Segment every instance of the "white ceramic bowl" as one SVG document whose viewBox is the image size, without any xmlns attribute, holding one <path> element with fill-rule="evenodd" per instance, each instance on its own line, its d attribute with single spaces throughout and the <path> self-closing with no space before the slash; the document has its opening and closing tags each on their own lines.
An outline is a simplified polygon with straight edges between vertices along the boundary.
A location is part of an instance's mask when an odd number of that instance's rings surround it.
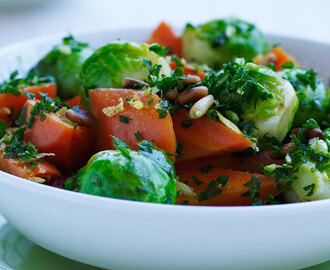
<svg viewBox="0 0 330 270">
<path fill-rule="evenodd" d="M 0 212 L 20 233 L 41 246 L 61 255 L 89 264 L 110 269 L 231 269 L 296 269 L 320 263 L 330 258 L 330 200 L 326 200 L 314 202 L 273 206 L 247 207 L 210 207 L 163 205 L 128 201 L 98 197 L 62 190 L 27 181 L 0 171 Z M 4 48 L 0 50 L 0 80 L 8 76 L 11 71 L 18 67 L 22 72 L 33 65 L 51 46 L 60 41 L 58 36 L 25 42 Z M 270 42 L 281 43 L 284 48 L 299 60 L 303 67 L 316 69 L 323 78 L 328 82 L 330 71 L 330 45 L 276 36 L 269 36 Z M 79 35 L 79 39 L 88 41 L 95 47 L 105 44 L 117 38 L 128 39 L 143 42 L 150 33 L 150 28 L 117 32 L 109 31 Z"/>
</svg>

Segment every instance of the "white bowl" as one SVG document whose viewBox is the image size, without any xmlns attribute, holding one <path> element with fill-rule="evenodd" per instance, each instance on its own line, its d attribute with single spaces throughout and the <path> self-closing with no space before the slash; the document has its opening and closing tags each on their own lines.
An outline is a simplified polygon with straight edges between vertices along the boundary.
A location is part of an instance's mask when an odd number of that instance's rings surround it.
<svg viewBox="0 0 330 270">
<path fill-rule="evenodd" d="M 20 233 L 41 246 L 61 255 L 89 264 L 110 269 L 241 269 L 296 269 L 320 263 L 330 258 L 330 200 L 305 203 L 271 206 L 249 207 L 208 207 L 165 205 L 127 201 L 93 196 L 62 190 L 27 181 L 0 171 L 0 212 Z M 16 68 L 25 71 L 54 44 L 59 42 L 59 36 L 24 42 L 0 50 L 0 81 Z M 278 36 L 269 36 L 271 42 L 281 43 L 284 48 L 299 60 L 303 67 L 316 69 L 327 82 L 330 76 L 330 45 Z M 150 28 L 116 32 L 108 31 L 79 35 L 79 39 L 87 41 L 96 47 L 118 38 L 135 40 L 141 42 L 145 40 L 150 32 Z"/>
</svg>

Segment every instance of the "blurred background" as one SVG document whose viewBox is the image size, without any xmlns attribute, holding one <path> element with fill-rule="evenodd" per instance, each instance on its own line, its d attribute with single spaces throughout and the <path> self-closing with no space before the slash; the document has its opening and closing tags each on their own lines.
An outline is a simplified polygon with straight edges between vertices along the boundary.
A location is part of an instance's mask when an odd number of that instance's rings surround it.
<svg viewBox="0 0 330 270">
<path fill-rule="evenodd" d="M 174 25 L 182 27 L 187 22 L 197 23 L 224 16 L 235 15 L 255 23 L 263 30 L 267 32 L 330 42 L 330 35 L 327 35 L 330 22 L 329 10 L 330 2 L 322 0 L 280 0 L 274 1 L 246 0 L 202 0 L 169 0 L 163 1 L 149 0 L 0 0 L 0 46 L 26 39 L 58 32 L 74 33 L 84 31 L 103 29 L 112 29 L 149 26 L 154 27 L 159 21 L 164 20 Z"/>
</svg>

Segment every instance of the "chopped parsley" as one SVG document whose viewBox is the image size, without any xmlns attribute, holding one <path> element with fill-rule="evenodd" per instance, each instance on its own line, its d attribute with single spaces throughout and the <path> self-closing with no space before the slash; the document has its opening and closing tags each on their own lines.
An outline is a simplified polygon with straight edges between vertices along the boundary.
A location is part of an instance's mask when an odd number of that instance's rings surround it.
<svg viewBox="0 0 330 270">
<path fill-rule="evenodd" d="M 145 107 L 148 109 L 153 102 L 154 100 L 154 98 L 150 98 L 146 104 Z"/>
<path fill-rule="evenodd" d="M 188 205 L 189 204 L 189 200 L 183 200 L 181 203 L 181 205 Z"/>
<path fill-rule="evenodd" d="M 226 175 L 220 175 L 216 180 L 221 186 L 222 188 L 226 186 L 230 178 L 230 176 Z"/>
<path fill-rule="evenodd" d="M 314 192 L 315 186 L 314 182 L 313 184 L 308 185 L 302 188 L 306 191 L 308 191 L 307 196 L 312 196 Z"/>
<path fill-rule="evenodd" d="M 7 127 L 6 123 L 2 120 L 0 120 L 0 138 L 2 138 L 5 134 L 5 130 L 6 132 Z"/>
<path fill-rule="evenodd" d="M 241 195 L 243 197 L 248 196 L 252 197 L 251 198 L 252 205 L 263 205 L 263 201 L 260 197 L 260 195 L 259 190 L 260 190 L 262 186 L 262 182 L 258 176 L 252 176 L 250 181 L 243 185 L 250 188 L 250 190 L 246 192 Z"/>
<path fill-rule="evenodd" d="M 138 141 L 142 141 L 143 139 L 139 131 L 137 131 L 136 133 L 135 131 L 135 136 Z"/>
<path fill-rule="evenodd" d="M 18 78 L 18 72 L 17 70 L 12 73 L 11 74 L 9 80 L 4 82 L 0 85 L 0 94 L 10 93 L 11 94 L 15 96 L 20 96 L 22 93 L 22 89 L 29 86 L 36 86 L 48 83 L 50 83 L 54 82 L 54 78 L 49 76 L 47 77 L 39 77 L 36 75 L 32 73 L 27 76 L 28 77 L 22 78 Z M 27 98 L 32 98 L 28 95 L 34 95 L 29 93 L 23 92 L 29 97 Z"/>
<path fill-rule="evenodd" d="M 33 144 L 24 142 L 24 133 L 27 128 L 20 128 L 12 135 L 4 135 L 0 141 L 0 145 L 4 144 L 3 150 L 3 154 L 4 158 L 20 158 L 22 163 L 27 163 L 29 167 L 34 167 L 38 165 L 39 159 L 45 156 L 51 154 L 38 154 L 38 150 Z"/>
<path fill-rule="evenodd" d="M 222 189 L 219 186 L 219 185 L 216 180 L 211 180 L 207 186 L 204 192 L 203 190 L 198 196 L 198 198 L 199 202 L 203 201 L 208 200 L 211 198 L 216 196 L 222 193 Z"/>
<path fill-rule="evenodd" d="M 209 200 L 209 199 L 218 195 L 222 193 L 222 190 L 228 182 L 229 178 L 230 177 L 225 175 L 221 175 L 215 180 L 211 180 L 204 191 L 201 192 L 198 196 L 198 200 L 200 201 Z"/>
<path fill-rule="evenodd" d="M 178 157 L 182 157 L 183 151 L 183 145 L 181 143 L 177 143 L 176 156 Z"/>
<path fill-rule="evenodd" d="M 145 64 L 147 65 L 149 72 L 148 79 L 146 82 L 152 87 L 157 88 L 160 92 L 161 90 L 161 97 L 168 91 L 174 89 L 178 89 L 176 90 L 180 91 L 184 88 L 180 81 L 182 81 L 185 77 L 183 68 L 180 66 L 175 69 L 171 74 L 171 76 L 160 75 L 160 73 L 161 65 L 157 65 L 153 66 L 152 65 L 151 61 L 145 60 Z"/>
<path fill-rule="evenodd" d="M 40 101 L 38 101 L 31 107 L 30 112 L 30 117 L 28 121 L 27 126 L 29 128 L 31 128 L 34 122 L 36 116 L 39 116 L 40 120 L 43 122 L 46 116 L 46 113 L 56 112 L 65 107 L 69 109 L 71 108 L 69 105 L 63 102 L 62 102 L 57 96 L 55 100 L 49 97 L 48 96 L 47 94 L 39 92 L 41 97 Z"/>
<path fill-rule="evenodd" d="M 199 186 L 197 185 L 203 184 L 203 181 L 202 181 L 196 177 L 194 176 L 192 176 L 192 179 L 195 184 L 195 185 Z"/>
<path fill-rule="evenodd" d="M 191 115 L 187 114 L 188 119 L 186 120 L 181 121 L 181 127 L 187 129 L 188 129 L 193 125 L 193 121 L 190 116 Z"/>
<path fill-rule="evenodd" d="M 131 118 L 121 115 L 119 115 L 119 122 L 126 124 L 130 123 L 128 122 L 132 120 Z"/>
<path fill-rule="evenodd" d="M 159 119 L 162 119 L 166 117 L 168 113 L 171 108 L 171 105 L 169 101 L 168 100 L 164 100 L 164 101 L 159 103 L 157 107 L 157 112 L 159 116 Z"/>
<path fill-rule="evenodd" d="M 309 140 L 306 138 L 304 129 L 308 129 L 319 128 L 315 121 L 311 119 L 304 124 L 304 128 L 299 130 L 299 132 L 295 135 L 291 135 L 290 137 L 292 141 L 295 145 L 295 151 L 286 155 L 285 162 L 281 165 L 272 164 L 264 167 L 263 170 L 266 175 L 270 176 L 275 178 L 277 188 L 280 190 L 286 190 L 290 188 L 292 183 L 298 178 L 297 173 L 301 165 L 310 162 L 313 164 L 313 169 L 316 170 L 323 171 L 329 168 L 330 158 L 329 152 L 324 152 L 315 150 L 309 143 Z M 313 193 L 316 186 L 312 184 L 305 187 L 304 186 L 304 190 L 308 192 L 307 196 L 311 196 Z M 326 129 L 324 132 L 325 140 L 328 141 L 329 139 L 328 134 Z"/>
<path fill-rule="evenodd" d="M 290 69 L 295 67 L 294 63 L 291 61 L 290 61 L 283 63 L 281 66 L 281 67 L 286 69 Z"/>
<path fill-rule="evenodd" d="M 169 48 L 165 48 L 164 46 L 157 44 L 153 44 L 149 46 L 149 50 L 153 51 L 154 52 L 158 55 L 162 57 L 171 52 L 171 49 Z"/>
<path fill-rule="evenodd" d="M 77 41 L 72 35 L 68 35 L 70 36 L 64 37 L 62 41 L 63 45 L 61 45 L 60 49 L 64 46 L 65 46 L 71 50 L 71 51 L 75 51 L 79 52 L 80 51 L 84 48 L 87 48 L 89 46 L 88 43 L 85 43 Z M 64 51 L 66 50 L 64 49 L 63 49 Z"/>
<path fill-rule="evenodd" d="M 203 167 L 202 166 L 199 170 L 203 173 L 206 173 L 210 172 L 213 168 L 213 166 L 211 165 L 207 165 Z"/>
</svg>

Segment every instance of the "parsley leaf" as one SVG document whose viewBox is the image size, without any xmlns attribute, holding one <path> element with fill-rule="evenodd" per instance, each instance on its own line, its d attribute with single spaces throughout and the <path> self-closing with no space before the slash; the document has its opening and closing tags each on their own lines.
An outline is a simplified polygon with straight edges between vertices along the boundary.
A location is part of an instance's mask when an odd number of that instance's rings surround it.
<svg viewBox="0 0 330 270">
<path fill-rule="evenodd" d="M 126 124 L 128 124 L 130 120 L 133 120 L 131 118 L 121 115 L 119 115 L 119 122 Z"/>
<path fill-rule="evenodd" d="M 213 167 L 212 165 L 207 165 L 205 166 L 200 168 L 199 170 L 203 173 L 207 173 L 211 171 Z"/>
<path fill-rule="evenodd" d="M 228 182 L 230 178 L 230 176 L 226 175 L 220 175 L 216 180 L 221 186 L 222 188 L 225 187 Z"/>
<path fill-rule="evenodd" d="M 313 184 L 308 185 L 302 188 L 306 191 L 310 191 L 307 193 L 307 196 L 312 196 L 314 192 L 315 186 L 314 182 Z"/>
<path fill-rule="evenodd" d="M 204 192 L 203 190 L 198 196 L 198 198 L 199 202 L 203 201 L 208 200 L 211 198 L 216 196 L 222 193 L 222 189 L 220 188 L 219 187 L 217 182 L 215 181 L 217 180 L 211 180 L 207 186 Z"/>
<path fill-rule="evenodd" d="M 194 176 L 192 176 L 192 179 L 195 184 L 195 185 L 199 186 L 197 185 L 203 184 L 203 181 L 202 181 L 196 177 Z"/>
<path fill-rule="evenodd" d="M 137 131 L 136 133 L 135 131 L 135 136 L 138 141 L 142 141 L 143 139 L 139 131 Z"/>
<path fill-rule="evenodd" d="M 252 176 L 250 181 L 243 185 L 250 188 L 250 190 L 246 192 L 241 195 L 242 197 L 246 196 L 250 196 L 251 198 L 252 205 L 262 205 L 263 203 L 262 198 L 261 200 L 259 191 L 260 190 L 262 186 L 262 182 L 258 176 Z"/>
</svg>

